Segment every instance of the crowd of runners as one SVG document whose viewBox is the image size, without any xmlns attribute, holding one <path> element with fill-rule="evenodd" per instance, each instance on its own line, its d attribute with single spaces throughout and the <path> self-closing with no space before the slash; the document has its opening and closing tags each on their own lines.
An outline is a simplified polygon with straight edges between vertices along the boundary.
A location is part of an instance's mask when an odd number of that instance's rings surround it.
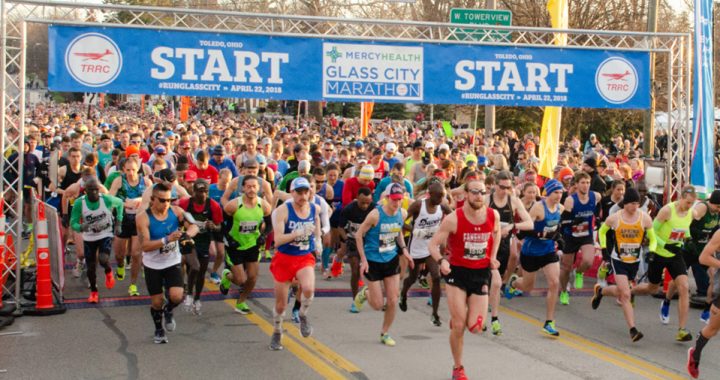
<svg viewBox="0 0 720 380">
<path fill-rule="evenodd" d="M 642 135 L 619 135 L 601 143 L 595 135 L 576 136 L 563 143 L 552 179 L 539 176 L 538 136 L 502 131 L 489 138 L 483 134 L 446 137 L 437 125 L 407 121 L 374 122 L 367 137 L 360 138 L 357 120 L 329 116 L 322 120 L 275 117 L 255 119 L 220 106 L 211 112 L 197 112 L 185 123 L 164 112 L 141 114 L 136 107 L 87 110 L 81 103 L 30 107 L 23 148 L 25 200 L 34 189 L 61 212 L 64 240 L 76 246 L 75 277 L 87 270 L 90 304 L 99 302 L 97 266 L 104 270 L 105 287 L 126 286 L 129 296 L 140 296 L 141 269 L 150 297 L 155 343 L 168 343 L 166 332 L 175 330 L 174 308 L 181 306 L 199 316 L 202 312 L 201 296 L 207 276 L 225 295 L 234 285 L 240 289 L 235 311 L 241 314 L 253 313 L 247 303 L 259 276 L 259 261 L 269 261 L 274 287 L 272 350 L 283 350 L 283 319 L 291 317 L 305 338 L 313 334 L 309 313 L 318 276 L 330 279 L 348 271 L 353 300 L 348 300 L 348 312 L 359 313 L 365 304 L 384 313 L 378 340 L 389 347 L 397 344 L 390 333 L 398 310 L 408 310 L 408 291 L 416 282 L 430 290 L 431 323 L 436 326 L 449 325 L 454 379 L 465 379 L 462 354 L 464 333 L 502 335 L 499 305 L 534 289 L 537 273 L 542 273 L 548 288 L 546 313 L 542 333 L 555 338 L 562 333 L 554 315 L 571 302 L 569 290 L 588 288 L 586 272 L 597 271 L 590 308 L 597 309 L 608 295 L 619 303 L 633 343 L 644 337 L 634 319 L 634 296 L 659 293 L 665 275 L 673 278 L 658 311 L 662 324 L 670 323 L 671 301 L 677 293 L 677 342 L 691 342 L 688 271 L 692 271 L 696 294 L 707 301 L 699 316 L 706 324 L 688 353 L 687 371 L 697 378 L 702 349 L 720 327 L 719 235 L 720 190 L 701 201 L 692 186 L 684 186 L 678 198 L 667 204 L 648 192 L 642 156 Z M 438 314 L 442 288 L 446 295 L 449 315 Z"/>
</svg>

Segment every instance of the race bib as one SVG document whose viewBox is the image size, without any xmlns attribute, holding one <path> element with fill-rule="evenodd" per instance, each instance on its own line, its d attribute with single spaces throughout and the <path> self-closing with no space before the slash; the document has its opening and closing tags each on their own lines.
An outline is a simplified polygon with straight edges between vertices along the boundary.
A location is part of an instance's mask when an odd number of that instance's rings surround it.
<svg viewBox="0 0 720 380">
<path fill-rule="evenodd" d="M 590 231 L 590 227 L 589 222 L 585 221 L 584 222 L 571 226 L 571 233 L 573 237 L 585 237 L 589 236 Z"/>
<path fill-rule="evenodd" d="M 390 233 L 381 233 L 379 236 L 380 241 L 379 252 L 384 253 L 392 252 L 396 250 L 396 244 L 397 232 Z"/>
<path fill-rule="evenodd" d="M 552 225 L 554 226 L 545 226 L 543 230 L 542 237 L 543 238 L 550 238 L 554 235 L 557 230 L 558 226 L 556 225 Z"/>
<path fill-rule="evenodd" d="M 668 239 L 668 242 L 683 242 L 685 238 L 687 231 L 686 229 L 672 229 Z"/>
<path fill-rule="evenodd" d="M 634 243 L 622 243 L 619 247 L 619 251 L 620 251 L 618 255 L 621 261 L 628 263 L 633 263 L 637 261 L 639 257 L 640 253 L 640 248 L 641 248 L 640 244 Z"/>
<path fill-rule="evenodd" d="M 175 242 L 170 242 L 159 249 L 159 253 L 160 255 L 164 255 L 172 252 L 176 250 L 178 245 L 177 241 L 173 241 Z"/>
<path fill-rule="evenodd" d="M 465 242 L 464 247 L 464 254 L 463 258 L 469 260 L 481 260 L 486 258 L 487 242 Z"/>
<path fill-rule="evenodd" d="M 239 232 L 243 234 L 246 234 L 255 232 L 257 228 L 258 224 L 256 221 L 247 221 L 243 222 L 239 222 Z"/>
</svg>

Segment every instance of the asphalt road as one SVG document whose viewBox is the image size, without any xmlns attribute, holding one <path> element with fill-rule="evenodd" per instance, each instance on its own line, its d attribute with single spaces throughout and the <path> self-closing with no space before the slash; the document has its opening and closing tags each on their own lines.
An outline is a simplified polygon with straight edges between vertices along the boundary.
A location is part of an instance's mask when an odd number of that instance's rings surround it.
<svg viewBox="0 0 720 380">
<path fill-rule="evenodd" d="M 366 307 L 360 314 L 349 314 L 350 301 L 348 275 L 329 281 L 318 279 L 316 298 L 308 314 L 315 331 L 311 338 L 301 338 L 297 327 L 287 318 L 284 351 L 268 351 L 271 329 L 272 283 L 267 264 L 262 262 L 260 280 L 250 306 L 255 313 L 245 316 L 234 313 L 232 296 L 224 299 L 209 282 L 201 316 L 195 316 L 178 308 L 176 313 L 177 331 L 168 334 L 170 342 L 166 346 L 152 343 L 153 325 L 149 314 L 147 297 L 127 297 L 127 279 L 108 291 L 100 284 L 101 303 L 97 306 L 85 303 L 88 292 L 84 278 L 74 279 L 68 275 L 66 293 L 68 312 L 60 316 L 18 318 L 12 326 L 0 331 L 0 371 L 0 379 L 157 379 L 248 378 L 265 375 L 278 379 L 353 378 L 386 379 L 448 379 L 452 368 L 448 337 L 446 299 L 442 299 L 440 309 L 443 327 L 431 325 L 426 292 L 418 288 L 413 293 L 407 313 L 399 312 L 390 333 L 398 343 L 395 347 L 385 347 L 378 340 L 383 315 Z M 589 288 L 594 280 L 588 279 L 584 290 L 575 292 L 569 306 L 558 306 L 556 324 L 562 335 L 557 340 L 540 334 L 545 305 L 541 291 L 511 300 L 502 300 L 501 317 L 504 333 L 496 337 L 487 332 L 481 335 L 466 335 L 464 360 L 468 378 L 498 379 L 519 378 L 546 379 L 687 379 L 684 369 L 686 352 L 690 344 L 674 342 L 677 325 L 676 303 L 671 310 L 671 324 L 662 326 L 658 317 L 659 300 L 639 296 L 636 302 L 637 326 L 646 336 L 637 344 L 630 341 L 621 310 L 611 298 L 605 298 L 597 312 L 590 308 Z M 706 349 L 701 367 L 701 379 L 720 379 L 720 343 L 711 340 Z M 701 327 L 698 310 L 691 309 L 689 328 L 695 336 Z M 141 283 L 141 292 L 146 295 L 145 286 Z"/>
</svg>

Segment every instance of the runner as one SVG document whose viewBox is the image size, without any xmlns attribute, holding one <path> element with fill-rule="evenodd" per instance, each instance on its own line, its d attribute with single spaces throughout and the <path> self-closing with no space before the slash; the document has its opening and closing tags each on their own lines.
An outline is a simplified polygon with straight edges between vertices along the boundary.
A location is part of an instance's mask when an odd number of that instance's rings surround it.
<svg viewBox="0 0 720 380">
<path fill-rule="evenodd" d="M 183 292 L 183 278 L 179 243 L 193 238 L 198 232 L 198 227 L 184 219 L 183 210 L 176 206 L 171 206 L 170 188 L 161 183 L 153 187 L 153 193 L 150 207 L 138 214 L 136 219 L 137 229 L 137 234 L 142 252 L 142 259 L 146 283 L 151 299 L 151 306 L 150 311 L 155 326 L 154 343 L 168 343 L 165 333 L 165 329 L 170 332 L 175 330 L 176 325 L 173 315 L 173 309 L 182 302 Z M 186 233 L 180 231 L 180 225 L 185 225 Z M 165 298 L 165 290 L 167 294 L 167 302 Z"/>
<path fill-rule="evenodd" d="M 657 249 L 651 253 L 649 266 L 647 274 L 649 282 L 640 284 L 633 289 L 633 294 L 656 294 L 662 282 L 663 271 L 667 269 L 676 286 L 679 297 L 678 308 L 679 329 L 675 340 L 684 342 L 692 340 L 692 334 L 686 329 L 689 307 L 689 293 L 687 271 L 683 256 L 684 241 L 690 237 L 690 225 L 697 212 L 692 207 L 697 198 L 694 186 L 684 186 L 681 192 L 680 199 L 661 208 L 653 223 L 657 241 Z M 660 313 L 660 319 L 663 324 L 668 324 L 670 320 L 669 315 L 670 300 L 666 297 L 661 304 Z"/>
<path fill-rule="evenodd" d="M 112 214 L 117 215 L 117 223 L 121 222 L 123 214 L 123 207 L 121 199 L 105 194 L 100 194 L 100 184 L 97 178 L 91 178 L 84 180 L 84 191 L 86 195 L 82 196 L 76 200 L 70 223 L 73 230 L 82 233 L 84 251 L 87 267 L 87 274 L 91 292 L 87 302 L 94 303 L 99 303 L 96 272 L 98 263 L 104 268 L 106 289 L 112 289 L 116 283 L 109 262 L 112 246 L 114 219 Z"/>
<path fill-rule="evenodd" d="M 498 317 L 501 292 L 504 292 L 503 279 L 506 273 L 511 254 L 513 235 L 516 231 L 525 231 L 533 229 L 533 223 L 521 200 L 513 194 L 512 174 L 508 171 L 501 171 L 495 176 L 496 183 L 493 190 L 484 201 L 490 208 L 497 211 L 500 217 L 501 237 L 496 259 L 500 262 L 500 266 L 496 269 L 491 269 L 492 278 L 489 299 L 491 311 L 491 330 L 494 336 L 502 334 L 502 327 Z"/>
<path fill-rule="evenodd" d="M 305 178 L 297 178 L 290 183 L 292 202 L 282 204 L 272 213 L 272 225 L 279 227 L 274 229 L 274 237 L 277 251 L 273 257 L 270 267 L 274 280 L 275 305 L 273 309 L 274 332 L 271 339 L 270 350 L 282 350 L 282 323 L 287 305 L 289 289 L 293 279 L 297 278 L 302 289 L 300 316 L 300 328 L 302 336 L 309 337 L 312 333 L 312 328 L 307 319 L 307 312 L 314 298 L 315 280 L 315 257 L 311 254 L 316 251 L 316 241 L 320 241 L 320 225 L 316 206 L 308 199 L 310 184 Z"/>
<path fill-rule="evenodd" d="M 124 214 L 114 241 L 114 250 L 117 263 L 117 268 L 116 272 L 118 280 L 122 281 L 125 277 L 125 257 L 129 252 L 131 259 L 131 276 L 128 290 L 129 296 L 140 296 L 137 286 L 137 279 L 140 271 L 141 259 L 141 249 L 136 227 L 135 218 L 141 204 L 143 191 L 151 185 L 150 181 L 138 175 L 138 161 L 134 159 L 128 159 L 124 166 L 124 172 L 113 181 L 109 190 L 111 195 L 118 197 L 124 202 Z"/>
<path fill-rule="evenodd" d="M 543 332 L 548 335 L 558 337 L 561 333 L 555 328 L 554 315 L 558 296 L 560 271 L 557 250 L 562 250 L 563 244 L 560 231 L 560 216 L 563 211 L 563 206 L 559 204 L 564 189 L 559 181 L 552 179 L 546 183 L 544 187 L 546 194 L 545 199 L 535 203 L 529 211 L 530 216 L 534 223 L 534 233 L 525 238 L 522 246 L 520 260 L 523 271 L 522 279 L 513 273 L 506 287 L 505 295 L 509 300 L 513 297 L 517 288 L 525 292 L 533 289 L 537 270 L 542 270 L 547 281 L 548 291 L 546 297 L 546 319 L 543 325 Z"/>
<path fill-rule="evenodd" d="M 714 337 L 720 329 L 720 252 L 720 231 L 716 231 L 712 236 L 710 240 L 705 246 L 699 258 L 699 263 L 714 269 L 714 273 L 712 295 L 711 315 L 707 324 L 699 333 L 695 345 L 689 348 L 687 358 L 687 370 L 690 376 L 697 379 L 699 375 L 699 366 L 703 349 L 710 339 Z"/>
<path fill-rule="evenodd" d="M 485 190 L 484 183 L 472 178 L 463 185 L 466 191 L 464 205 L 456 210 L 443 220 L 438 231 L 429 242 L 428 248 L 433 259 L 438 263 L 441 272 L 445 277 L 447 298 L 450 315 L 450 345 L 454 363 L 452 377 L 455 380 L 467 379 L 462 362 L 463 345 L 465 329 L 474 334 L 482 332 L 488 308 L 488 294 L 490 290 L 491 269 L 498 269 L 500 264 L 496 257 L 501 238 L 500 217 L 497 211 L 487 207 L 484 200 Z M 439 248 L 447 242 L 449 250 L 449 260 L 444 257 Z"/>
<path fill-rule="evenodd" d="M 372 201 L 372 191 L 366 187 L 361 187 L 358 191 L 356 199 L 348 205 L 342 208 L 340 225 L 343 227 L 340 232 L 342 246 L 341 251 L 344 251 L 344 256 L 348 258 L 351 269 L 350 283 L 353 300 L 358 292 L 360 277 L 360 258 L 356 241 L 356 234 L 361 224 L 363 223 L 367 216 L 375 207 Z M 352 314 L 360 312 L 356 307 L 354 302 L 352 302 L 349 310 Z"/>
<path fill-rule="evenodd" d="M 409 262 L 410 270 L 414 268 L 414 263 L 405 244 L 402 228 L 407 213 L 400 207 L 404 196 L 404 189 L 402 185 L 393 183 L 385 196 L 388 200 L 384 205 L 370 212 L 359 228 L 355 236 L 361 264 L 360 271 L 365 277 L 368 283 L 359 291 L 355 298 L 355 307 L 359 312 L 366 300 L 374 310 L 384 309 L 383 297 L 387 298 L 380 338 L 381 343 L 393 347 L 396 343 L 388 332 L 395 317 L 398 300 L 400 268 L 398 248 Z M 384 296 L 381 284 L 385 289 Z"/>
<path fill-rule="evenodd" d="M 436 326 L 442 326 L 438 313 L 439 300 L 441 295 L 440 282 L 440 275 L 436 260 L 432 259 L 428 250 L 428 243 L 437 231 L 440 226 L 442 219 L 453 211 L 443 202 L 445 198 L 445 189 L 442 184 L 435 182 L 428 187 L 429 197 L 424 200 L 416 200 L 407 210 L 407 220 L 413 220 L 413 225 L 404 224 L 406 230 L 412 231 L 409 253 L 415 264 L 403 282 L 400 298 L 399 308 L 403 312 L 407 311 L 407 295 L 410 288 L 417 280 L 422 267 L 426 267 L 432 279 L 431 296 L 432 311 L 431 322 Z"/>
<path fill-rule="evenodd" d="M 640 197 L 636 189 L 630 188 L 624 192 L 622 203 L 622 211 L 609 216 L 599 230 L 600 247 L 607 250 L 607 241 L 606 234 L 610 229 L 614 230 L 613 245 L 610 249 L 610 263 L 615 279 L 615 285 L 603 287 L 599 284 L 595 284 L 592 302 L 592 308 L 597 309 L 603 296 L 612 296 L 618 299 L 622 308 L 625 319 L 629 328 L 631 340 L 636 342 L 643 338 L 643 334 L 636 329 L 633 306 L 631 300 L 631 285 L 635 280 L 639 266 L 643 240 L 647 235 L 651 251 L 655 250 L 657 246 L 656 236 L 652 226 L 652 220 L 650 216 L 639 209 L 640 203 Z"/>
<path fill-rule="evenodd" d="M 218 203 L 209 198 L 209 182 L 199 178 L 193 185 L 193 196 L 181 199 L 178 203 L 179 207 L 185 211 L 184 215 L 187 221 L 198 227 L 198 233 L 194 238 L 192 247 L 188 246 L 191 252 L 182 252 L 188 269 L 187 278 L 187 294 L 185 298 L 185 308 L 196 315 L 200 315 L 202 306 L 200 298 L 204 284 L 204 276 L 208 267 L 210 252 L 210 247 L 213 242 L 213 236 L 221 229 L 222 217 L 222 209 Z"/>
<path fill-rule="evenodd" d="M 561 217 L 565 244 L 561 261 L 560 284 L 560 304 L 565 305 L 569 304 L 568 284 L 571 271 L 575 262 L 576 254 L 580 254 L 581 260 L 575 272 L 575 289 L 583 289 L 583 273 L 593 265 L 595 254 L 594 238 L 595 218 L 601 198 L 600 194 L 594 191 L 590 191 L 590 175 L 584 172 L 578 172 L 574 178 L 576 192 L 566 198 L 564 205 L 564 211 Z"/>
<path fill-rule="evenodd" d="M 241 287 L 241 291 L 236 302 L 235 311 L 241 314 L 247 314 L 251 313 L 246 301 L 255 286 L 258 276 L 260 252 L 265 246 L 264 236 L 270 229 L 270 220 L 271 206 L 264 200 L 258 197 L 260 178 L 250 175 L 245 175 L 242 180 L 242 195 L 228 202 L 224 207 L 224 212 L 232 218 L 232 225 L 227 236 L 228 240 L 227 250 L 225 258 L 228 269 L 224 270 L 221 277 L 220 290 L 223 294 L 227 294 L 231 283 Z"/>
</svg>

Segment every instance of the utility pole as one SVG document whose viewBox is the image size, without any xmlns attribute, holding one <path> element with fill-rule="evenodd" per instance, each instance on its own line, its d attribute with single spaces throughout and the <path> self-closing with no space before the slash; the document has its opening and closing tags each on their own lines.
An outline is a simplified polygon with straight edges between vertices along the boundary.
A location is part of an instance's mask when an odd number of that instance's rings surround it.
<svg viewBox="0 0 720 380">
<path fill-rule="evenodd" d="M 655 152 L 655 114 L 656 100 L 655 91 L 656 87 L 655 80 L 655 53 L 650 51 L 650 107 L 645 114 L 643 131 L 644 137 L 643 150 L 646 156 L 654 156 Z M 648 5 L 647 27 L 648 32 L 655 33 L 657 30 L 657 21 L 659 0 L 649 0 Z M 655 42 L 654 37 L 651 37 L 652 44 L 651 48 L 655 48 Z M 667 133 L 672 133 L 670 124 Z"/>
<path fill-rule="evenodd" d="M 495 105 L 486 105 L 485 108 L 485 133 L 486 137 L 491 137 L 495 132 Z M 486 0 L 486 9 L 496 9 L 497 5 L 497 0 Z"/>
</svg>

